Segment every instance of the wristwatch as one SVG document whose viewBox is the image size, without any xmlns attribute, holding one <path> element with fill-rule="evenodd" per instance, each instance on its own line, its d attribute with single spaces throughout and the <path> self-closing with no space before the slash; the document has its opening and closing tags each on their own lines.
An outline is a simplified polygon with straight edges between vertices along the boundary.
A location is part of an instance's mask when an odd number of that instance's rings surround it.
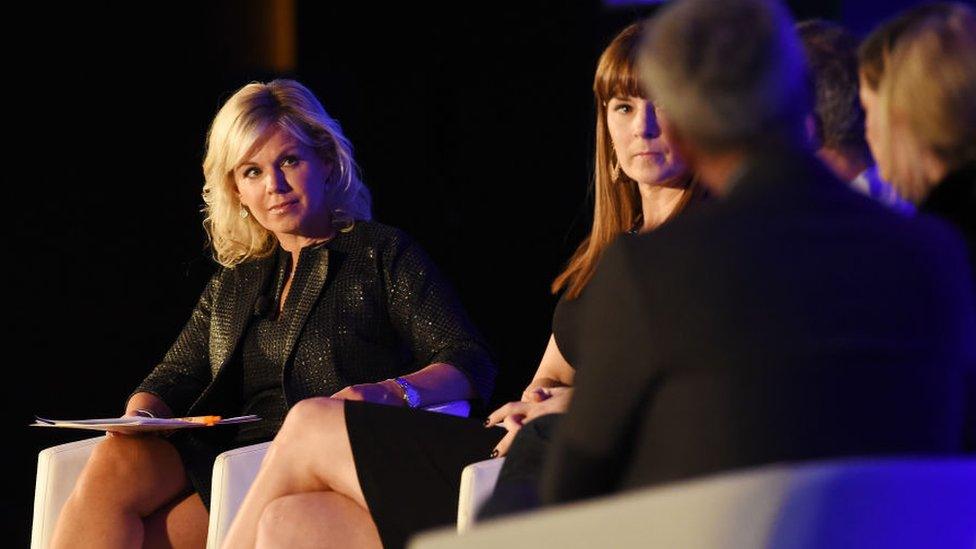
<svg viewBox="0 0 976 549">
<path fill-rule="evenodd" d="M 420 404 L 420 395 L 415 386 L 405 379 L 401 377 L 397 377 L 393 380 L 404 390 L 404 401 L 407 406 L 411 408 L 417 408 Z"/>
</svg>

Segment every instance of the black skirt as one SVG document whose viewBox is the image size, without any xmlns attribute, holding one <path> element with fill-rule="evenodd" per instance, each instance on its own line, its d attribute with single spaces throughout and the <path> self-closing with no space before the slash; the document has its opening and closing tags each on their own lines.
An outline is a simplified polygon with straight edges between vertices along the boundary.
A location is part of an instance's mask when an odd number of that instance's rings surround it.
<svg viewBox="0 0 976 549">
<path fill-rule="evenodd" d="M 272 440 L 280 424 L 276 424 L 274 428 L 262 434 L 251 431 L 240 433 L 237 426 L 223 426 L 211 429 L 193 429 L 178 431 L 168 438 L 179 454 L 192 489 L 199 494 L 206 508 L 210 510 L 213 468 L 217 455 L 233 449 Z"/>
<path fill-rule="evenodd" d="M 404 547 L 410 536 L 420 531 L 456 523 L 461 472 L 466 465 L 489 458 L 491 452 L 506 432 L 501 428 L 485 428 L 480 421 L 428 412 L 352 401 L 345 401 L 346 423 L 359 482 L 384 547 L 390 549 Z"/>
</svg>

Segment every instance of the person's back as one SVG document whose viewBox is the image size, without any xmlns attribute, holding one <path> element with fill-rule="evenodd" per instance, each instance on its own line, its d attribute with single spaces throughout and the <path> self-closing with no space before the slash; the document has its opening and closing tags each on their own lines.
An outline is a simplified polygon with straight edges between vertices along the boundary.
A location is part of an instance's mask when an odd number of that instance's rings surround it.
<svg viewBox="0 0 976 549">
<path fill-rule="evenodd" d="M 907 220 L 849 192 L 810 157 L 756 166 L 735 184 L 723 203 L 707 207 L 653 236 L 621 243 L 620 261 L 626 261 L 630 272 L 640 274 L 635 291 L 624 293 L 645 319 L 628 329 L 619 310 L 609 309 L 606 318 L 592 320 L 593 337 L 630 354 L 629 368 L 641 372 L 644 391 L 634 403 L 633 447 L 621 449 L 631 457 L 619 484 L 636 486 L 742 466 L 823 456 L 957 452 L 961 446 L 962 371 L 973 353 L 965 348 L 965 326 L 974 330 L 965 261 L 955 237 L 932 222 Z M 594 348 L 590 352 L 611 353 L 609 348 Z"/>
</svg>

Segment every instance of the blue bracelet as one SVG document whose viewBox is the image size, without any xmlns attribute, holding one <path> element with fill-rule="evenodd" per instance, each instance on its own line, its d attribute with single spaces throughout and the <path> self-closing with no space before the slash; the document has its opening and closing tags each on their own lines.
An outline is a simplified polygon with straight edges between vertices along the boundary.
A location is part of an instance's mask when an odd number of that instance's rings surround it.
<svg viewBox="0 0 976 549">
<path fill-rule="evenodd" d="M 408 407 L 413 408 L 419 407 L 420 403 L 420 396 L 415 386 L 405 379 L 401 377 L 398 377 L 393 380 L 404 390 L 404 400 Z"/>
</svg>

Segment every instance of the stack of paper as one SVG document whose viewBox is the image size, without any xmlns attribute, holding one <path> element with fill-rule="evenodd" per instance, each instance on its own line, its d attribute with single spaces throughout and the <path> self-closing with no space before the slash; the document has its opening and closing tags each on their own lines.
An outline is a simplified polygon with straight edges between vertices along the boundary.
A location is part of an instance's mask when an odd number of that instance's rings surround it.
<svg viewBox="0 0 976 549">
<path fill-rule="evenodd" d="M 261 420 L 257 415 L 248 415 L 229 418 L 222 418 L 218 416 L 203 416 L 172 418 L 156 418 L 136 416 L 109 418 L 73 420 L 57 420 L 35 417 L 36 421 L 30 426 L 45 427 L 53 427 L 117 432 L 122 433 L 145 432 L 204 427 L 219 425 L 244 423 Z"/>
</svg>

